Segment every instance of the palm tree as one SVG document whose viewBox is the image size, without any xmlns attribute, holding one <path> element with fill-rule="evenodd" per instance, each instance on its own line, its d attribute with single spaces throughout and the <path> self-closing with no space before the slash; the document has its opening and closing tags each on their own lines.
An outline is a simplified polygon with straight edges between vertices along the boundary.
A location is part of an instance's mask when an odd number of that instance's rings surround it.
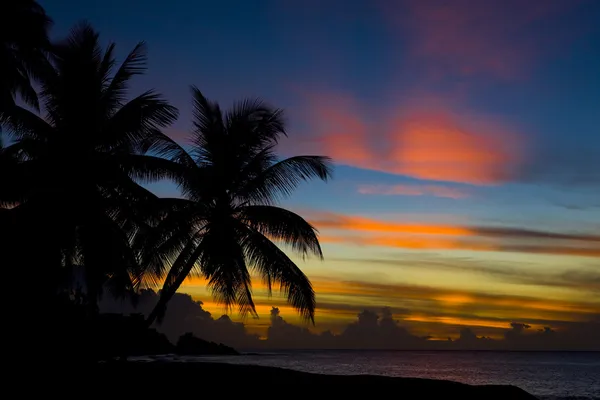
<svg viewBox="0 0 600 400">
<path fill-rule="evenodd" d="M 256 313 L 252 296 L 250 270 L 262 276 L 270 295 L 273 284 L 278 284 L 287 297 L 288 302 L 305 318 L 314 322 L 315 296 L 310 281 L 298 267 L 273 241 L 282 243 L 303 256 L 311 254 L 323 258 L 315 228 L 297 214 L 275 205 L 280 198 L 290 194 L 300 182 L 313 178 L 328 179 L 332 173 L 328 157 L 314 156 L 299 156 L 278 160 L 274 150 L 279 138 L 286 134 L 282 111 L 268 106 L 258 100 L 245 100 L 223 113 L 217 104 L 206 99 L 197 88 L 193 87 L 194 130 L 191 137 L 192 147 L 190 153 L 170 147 L 163 151 L 188 171 L 181 186 L 183 198 L 164 200 L 171 207 L 167 216 L 158 224 L 155 237 L 146 244 L 153 253 L 146 259 L 151 276 L 165 279 L 158 304 L 147 319 L 148 324 L 163 316 L 167 303 L 188 275 L 197 274 L 206 278 L 215 298 L 229 309 L 234 305 L 239 306 L 240 314 Z"/>
<path fill-rule="evenodd" d="M 43 8 L 35 0 L 3 0 L 0 4 L 0 123 L 5 114 L 14 104 L 16 94 L 20 96 L 25 103 L 38 110 L 39 105 L 37 95 L 31 83 L 31 78 L 38 78 L 48 66 L 45 54 L 49 47 L 48 31 L 52 23 L 51 19 L 47 16 Z"/>
<path fill-rule="evenodd" d="M 99 35 L 87 24 L 83 23 L 73 29 L 69 37 L 52 48 L 52 67 L 39 77 L 40 97 L 44 111 L 43 117 L 26 108 L 14 106 L 4 120 L 14 143 L 5 149 L 19 165 L 20 183 L 12 195 L 13 231 L 19 245 L 13 250 L 34 281 L 47 280 L 39 285 L 54 290 L 58 282 L 54 281 L 66 269 L 83 269 L 84 282 L 93 307 L 103 287 L 109 287 L 118 292 L 135 289 L 141 269 L 134 247 L 135 241 L 145 225 L 144 214 L 156 197 L 136 182 L 169 176 L 169 161 L 149 154 L 155 146 L 168 147 L 171 140 L 159 130 L 176 120 L 177 111 L 158 94 L 150 90 L 128 101 L 128 86 L 132 77 L 144 73 L 146 61 L 145 44 L 140 42 L 117 69 L 114 57 L 114 43 L 103 50 L 99 44 Z"/>
</svg>

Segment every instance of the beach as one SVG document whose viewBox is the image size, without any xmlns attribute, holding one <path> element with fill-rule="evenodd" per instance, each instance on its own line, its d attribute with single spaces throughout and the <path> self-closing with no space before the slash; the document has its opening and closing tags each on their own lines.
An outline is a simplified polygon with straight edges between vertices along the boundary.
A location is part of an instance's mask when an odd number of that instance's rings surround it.
<svg viewBox="0 0 600 400">
<path fill-rule="evenodd" d="M 535 399 L 535 397 L 516 387 L 495 385 L 483 386 L 473 386 L 450 381 L 408 378 L 397 378 L 367 375 L 336 375 L 314 374 L 272 367 L 202 362 L 115 362 L 100 364 L 94 368 L 92 375 L 82 371 L 76 384 L 95 388 L 99 390 L 111 392 L 117 389 L 119 395 L 134 393 L 138 396 L 156 396 L 158 388 L 170 387 L 170 383 L 178 382 L 175 389 L 177 393 L 198 391 L 199 396 L 209 391 L 213 394 L 221 389 L 224 396 L 235 393 L 259 394 L 263 396 L 269 394 L 269 389 L 275 386 L 284 388 L 286 395 L 294 397 L 305 394 L 320 395 L 327 393 L 327 397 L 357 394 L 366 395 L 386 395 L 398 398 L 423 398 L 432 399 L 441 398 L 464 399 Z M 282 396 L 282 391 L 274 394 Z"/>
<path fill-rule="evenodd" d="M 216 355 L 199 357 L 180 355 L 169 355 L 133 358 L 130 360 L 139 360 L 163 362 L 213 362 L 252 365 L 290 369 L 297 371 L 330 375 L 379 375 L 400 378 L 420 378 L 424 379 L 453 381 L 475 386 L 488 385 L 509 385 L 518 387 L 540 399 L 556 400 L 571 399 L 600 400 L 600 352 L 504 352 L 482 351 L 405 351 L 383 350 L 273 350 L 248 352 L 240 356 L 233 357 Z"/>
</svg>

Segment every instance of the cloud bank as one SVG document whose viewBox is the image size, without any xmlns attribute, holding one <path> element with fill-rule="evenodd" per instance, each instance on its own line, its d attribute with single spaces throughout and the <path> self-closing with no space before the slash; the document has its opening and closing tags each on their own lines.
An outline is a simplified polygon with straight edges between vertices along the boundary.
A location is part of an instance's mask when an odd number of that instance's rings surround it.
<svg viewBox="0 0 600 400">
<path fill-rule="evenodd" d="M 177 293 L 169 305 L 165 319 L 162 324 L 155 327 L 166 335 L 171 341 L 175 341 L 183 333 L 192 332 L 197 336 L 210 341 L 220 342 L 241 349 L 442 349 L 521 350 L 600 350 L 600 315 L 596 315 L 589 322 L 573 322 L 565 329 L 558 331 L 549 326 L 534 331 L 527 322 L 513 322 L 507 325 L 502 340 L 479 336 L 471 327 L 461 327 L 459 339 L 433 340 L 428 336 L 418 336 L 411 333 L 404 325 L 403 320 L 397 321 L 388 306 L 376 312 L 368 309 L 358 313 L 356 321 L 349 324 L 338 334 L 328 331 L 317 333 L 312 332 L 306 328 L 286 322 L 278 308 L 272 307 L 270 315 L 270 325 L 264 338 L 248 333 L 243 323 L 233 321 L 226 315 L 216 319 L 202 307 L 202 302 L 194 301 L 190 295 Z M 159 296 L 151 290 L 144 290 L 136 309 L 130 303 L 105 298 L 101 305 L 102 312 L 142 313 L 148 315 Z"/>
</svg>

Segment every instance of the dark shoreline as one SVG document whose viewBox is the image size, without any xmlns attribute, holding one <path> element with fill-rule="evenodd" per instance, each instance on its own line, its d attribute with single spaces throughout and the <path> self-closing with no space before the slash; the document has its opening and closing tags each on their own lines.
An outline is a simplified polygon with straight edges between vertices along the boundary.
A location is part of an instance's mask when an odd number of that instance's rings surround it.
<svg viewBox="0 0 600 400">
<path fill-rule="evenodd" d="M 593 349 L 589 350 L 512 350 L 490 349 L 425 349 L 374 349 L 364 348 L 366 349 L 344 348 L 302 348 L 296 349 L 284 348 L 280 349 L 276 348 L 270 348 L 268 349 L 245 349 L 239 350 L 240 355 L 255 355 L 288 353 L 335 352 L 375 352 L 390 353 L 388 352 L 409 353 L 424 352 L 438 353 L 442 352 L 447 353 L 543 353 L 565 353 L 569 354 L 573 353 L 582 354 L 587 353 L 600 354 L 600 350 Z"/>
<path fill-rule="evenodd" d="M 248 390 L 255 389 L 262 392 L 272 386 L 285 385 L 291 397 L 301 394 L 311 394 L 317 396 L 326 389 L 333 394 L 355 394 L 359 391 L 365 394 L 389 394 L 389 389 L 394 390 L 393 396 L 398 398 L 453 399 L 537 399 L 517 386 L 497 385 L 473 386 L 452 381 L 411 378 L 402 378 L 368 375 L 333 375 L 315 374 L 273 367 L 206 362 L 113 362 L 100 364 L 83 373 L 79 383 L 109 390 L 119 388 L 119 394 L 129 393 L 128 382 L 143 382 L 140 386 L 130 387 L 132 394 L 153 397 L 157 395 L 155 386 L 170 385 L 175 382 L 179 382 L 177 392 L 188 392 L 190 385 L 195 386 L 210 387 L 219 390 L 215 385 L 222 387 L 223 395 L 237 392 L 251 394 Z"/>
</svg>

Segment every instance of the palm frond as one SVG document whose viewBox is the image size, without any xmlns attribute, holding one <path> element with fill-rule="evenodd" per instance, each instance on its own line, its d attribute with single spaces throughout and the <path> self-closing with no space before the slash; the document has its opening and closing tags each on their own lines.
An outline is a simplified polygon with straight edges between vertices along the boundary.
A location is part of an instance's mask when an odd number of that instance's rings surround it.
<svg viewBox="0 0 600 400">
<path fill-rule="evenodd" d="M 146 286 L 153 287 L 158 287 L 162 284 L 162 291 L 166 293 L 167 290 L 171 290 L 173 284 L 184 267 L 186 262 L 194 249 L 195 242 L 189 232 L 183 229 L 180 229 L 165 237 L 149 238 L 155 241 L 154 247 L 146 246 L 142 247 L 142 258 L 146 268 L 142 276 L 142 281 Z"/>
<path fill-rule="evenodd" d="M 114 156 L 114 162 L 118 163 L 124 172 L 129 176 L 139 182 L 145 183 L 154 182 L 163 179 L 169 179 L 177 183 L 182 183 L 185 179 L 186 174 L 189 170 L 182 165 L 170 160 L 154 156 L 134 154 L 128 154 L 120 155 L 118 154 Z"/>
<path fill-rule="evenodd" d="M 18 73 L 13 76 L 13 91 L 14 95 L 19 94 L 21 98 L 27 105 L 31 106 L 35 110 L 39 110 L 39 104 L 38 97 L 37 93 L 33 87 L 29 74 L 30 73 Z"/>
<path fill-rule="evenodd" d="M 256 150 L 260 150 L 267 145 L 273 145 L 277 143 L 281 135 L 286 135 L 284 114 L 283 110 L 274 108 L 269 106 L 259 99 L 245 99 L 240 102 L 235 104 L 232 109 L 227 112 L 225 116 L 226 124 L 226 130 L 231 140 L 237 141 L 239 147 L 243 149 L 247 156 L 252 156 Z"/>
<path fill-rule="evenodd" d="M 178 275 L 188 256 L 195 247 L 197 234 L 202 223 L 202 217 L 198 216 L 196 204 L 184 199 L 175 199 L 164 198 L 157 201 L 155 211 L 157 222 L 141 237 L 137 246 L 142 254 L 142 263 L 148 267 L 144 280 L 152 286 L 156 286 L 164 281 L 163 289 L 169 287 Z"/>
<path fill-rule="evenodd" d="M 250 267 L 254 269 L 260 274 L 267 286 L 269 294 L 273 284 L 279 284 L 281 290 L 287 297 L 288 302 L 299 312 L 302 317 L 311 321 L 314 325 L 314 315 L 316 307 L 316 303 L 314 290 L 309 280 L 306 276 L 289 257 L 270 240 L 261 233 L 251 228 L 247 228 L 242 245 L 244 253 Z"/>
<path fill-rule="evenodd" d="M 104 92 L 104 100 L 107 104 L 109 108 L 113 109 L 123 103 L 128 89 L 128 84 L 132 77 L 142 74 L 146 71 L 147 55 L 147 50 L 145 42 L 139 42 L 128 55 L 110 81 L 110 83 Z"/>
<path fill-rule="evenodd" d="M 7 104 L 12 103 L 18 94 L 26 104 L 39 111 L 39 102 L 30 80 L 39 78 L 47 64 L 45 54 L 49 47 L 48 32 L 52 22 L 44 10 L 36 1 L 31 0 L 11 1 L 0 2 L 0 14 L 2 18 L 2 25 L 6 27 L 0 36 L 0 47 L 4 48 L 0 55 L 0 85 L 2 108 Z M 0 110 L 0 114 L 4 111 Z"/>
<path fill-rule="evenodd" d="M 108 86 L 111 81 L 111 74 L 116 63 L 114 56 L 115 47 L 116 47 L 115 43 L 110 43 L 104 52 L 101 63 L 98 67 L 99 71 L 99 75 L 101 79 L 103 91 Z"/>
<path fill-rule="evenodd" d="M 5 117 L 4 126 L 6 127 L 8 135 L 13 139 L 32 138 L 36 138 L 42 140 L 48 140 L 52 133 L 52 127 L 45 120 L 35 113 L 22 107 L 14 105 L 9 111 Z"/>
<path fill-rule="evenodd" d="M 272 204 L 281 198 L 289 196 L 297 187 L 301 182 L 316 178 L 326 181 L 331 178 L 332 172 L 332 166 L 330 157 L 318 156 L 296 156 L 285 159 L 274 164 L 265 170 L 259 175 L 251 180 L 236 193 L 242 199 L 261 204 Z"/>
<path fill-rule="evenodd" d="M 183 147 L 165 134 L 158 135 L 153 135 L 145 140 L 146 149 L 148 153 L 153 154 L 175 162 L 187 168 L 192 169 L 195 165 L 193 158 L 186 151 Z"/>
<path fill-rule="evenodd" d="M 103 63 L 104 52 L 99 42 L 99 34 L 92 28 L 90 24 L 84 21 L 72 28 L 68 37 L 52 46 L 52 67 L 43 77 L 41 84 L 42 88 L 40 95 L 43 102 L 47 120 L 57 127 L 68 121 L 68 126 L 72 129 L 77 125 L 81 126 L 80 130 L 92 121 L 99 125 L 98 120 L 103 111 L 99 109 L 98 104 L 101 96 L 104 77 L 101 70 Z"/>
<path fill-rule="evenodd" d="M 236 234 L 226 226 L 213 227 L 208 228 L 198 247 L 200 251 L 199 266 L 202 274 L 208 281 L 208 285 L 212 292 L 214 299 L 228 310 L 237 304 L 240 315 L 245 316 L 249 313 L 257 316 L 251 292 L 251 278 L 247 268 L 243 251 Z"/>
<path fill-rule="evenodd" d="M 151 90 L 133 99 L 117 111 L 110 119 L 104 130 L 106 134 L 101 145 L 109 150 L 123 150 L 127 149 L 132 152 L 140 152 L 145 151 L 148 147 L 146 142 L 148 138 L 161 133 L 159 129 L 169 125 L 175 121 L 178 115 L 177 109 L 171 105 L 158 94 Z"/>
<path fill-rule="evenodd" d="M 214 146 L 219 143 L 215 138 L 221 137 L 224 133 L 224 126 L 222 113 L 218 104 L 207 99 L 197 87 L 193 86 L 191 88 L 193 100 L 193 129 L 191 137 L 191 141 L 195 146 L 192 154 L 200 163 L 213 161 L 212 160 L 218 149 Z"/>
<path fill-rule="evenodd" d="M 310 224 L 300 216 L 292 212 L 279 207 L 264 205 L 251 205 L 241 207 L 239 213 L 239 219 L 248 226 L 273 240 L 280 241 L 289 246 L 301 255 L 305 256 L 311 253 L 322 259 L 323 255 L 317 236 L 317 230 Z"/>
<path fill-rule="evenodd" d="M 74 26 L 71 30 L 68 36 L 64 42 L 58 44 L 54 50 L 59 56 L 78 57 L 83 57 L 93 62 L 94 67 L 100 66 L 102 61 L 103 55 L 102 49 L 99 44 L 99 33 L 93 28 L 89 22 L 84 20 Z"/>
</svg>

